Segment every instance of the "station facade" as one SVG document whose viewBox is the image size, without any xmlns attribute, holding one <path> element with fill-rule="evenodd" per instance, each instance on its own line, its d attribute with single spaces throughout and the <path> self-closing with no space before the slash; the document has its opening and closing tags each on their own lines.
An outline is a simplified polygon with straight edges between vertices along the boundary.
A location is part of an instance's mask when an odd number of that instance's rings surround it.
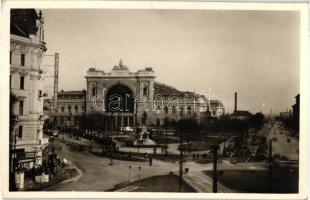
<svg viewBox="0 0 310 200">
<path fill-rule="evenodd" d="M 180 91 L 175 88 L 155 81 L 155 74 L 152 68 L 147 68 L 134 72 L 130 72 L 127 66 L 121 61 L 114 67 L 111 72 L 107 73 L 101 70 L 94 68 L 89 68 L 86 77 L 86 113 L 101 113 L 112 118 L 114 127 L 131 126 L 142 125 L 159 126 L 163 125 L 167 122 L 174 122 L 186 117 L 194 118 L 199 121 L 202 115 L 206 114 L 209 108 L 209 104 L 206 97 L 192 92 L 186 92 Z"/>
</svg>

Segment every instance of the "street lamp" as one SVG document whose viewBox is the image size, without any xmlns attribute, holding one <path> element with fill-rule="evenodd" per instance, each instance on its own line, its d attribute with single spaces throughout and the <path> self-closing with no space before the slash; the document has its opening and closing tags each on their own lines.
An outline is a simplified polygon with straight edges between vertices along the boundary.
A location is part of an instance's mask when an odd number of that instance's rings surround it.
<svg viewBox="0 0 310 200">
<path fill-rule="evenodd" d="M 166 156 L 168 153 L 168 144 L 167 135 L 168 137 L 167 130 L 168 120 L 166 116 L 165 121 L 165 128 L 166 130 L 165 137 L 166 135 L 165 140 L 166 146 L 165 151 Z"/>
<path fill-rule="evenodd" d="M 218 146 L 219 148 L 218 144 L 214 144 L 211 146 L 213 150 L 213 193 L 217 193 L 217 160 L 218 154 L 217 156 Z"/>
<path fill-rule="evenodd" d="M 141 187 L 140 180 L 140 176 L 141 166 L 139 166 L 139 192 Z"/>
<path fill-rule="evenodd" d="M 180 153 L 179 168 L 179 182 L 178 191 L 181 192 L 183 185 L 183 130 L 181 130 L 182 128 L 179 129 L 180 133 Z M 180 118 L 181 116 L 180 120 L 182 120 L 183 112 L 180 112 Z"/>
<path fill-rule="evenodd" d="M 113 130 L 113 124 L 114 122 L 113 117 L 113 113 L 112 111 L 111 122 L 112 120 L 111 125 L 111 132 L 109 141 L 110 145 L 109 143 L 110 148 L 109 146 L 110 152 L 110 166 L 114 165 L 113 164 L 113 158 L 112 160 L 113 152 L 112 154 L 113 151 L 112 146 L 113 140 L 112 142 Z"/>
</svg>

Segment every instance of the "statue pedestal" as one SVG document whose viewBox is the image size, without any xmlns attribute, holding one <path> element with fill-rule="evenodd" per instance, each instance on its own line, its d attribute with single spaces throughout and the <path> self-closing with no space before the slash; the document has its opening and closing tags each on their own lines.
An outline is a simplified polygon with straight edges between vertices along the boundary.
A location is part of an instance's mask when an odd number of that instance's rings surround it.
<svg viewBox="0 0 310 200">
<path fill-rule="evenodd" d="M 147 132 L 147 126 L 142 126 L 142 130 L 141 131 L 138 135 L 138 136 L 137 140 L 134 141 L 134 145 L 136 146 L 140 145 L 141 146 L 152 146 L 156 145 L 156 142 L 155 142 L 149 138 L 149 132 Z"/>
</svg>

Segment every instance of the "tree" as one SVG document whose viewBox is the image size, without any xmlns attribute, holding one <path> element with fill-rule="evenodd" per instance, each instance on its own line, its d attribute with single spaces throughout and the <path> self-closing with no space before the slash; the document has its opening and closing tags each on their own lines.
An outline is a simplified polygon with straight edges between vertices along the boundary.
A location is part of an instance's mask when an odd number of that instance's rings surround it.
<svg viewBox="0 0 310 200">
<path fill-rule="evenodd" d="M 265 119 L 263 114 L 261 113 L 257 113 L 253 115 L 252 115 L 250 119 L 250 126 L 251 128 L 255 128 L 256 130 L 261 128 L 262 127 L 264 123 L 264 119 Z"/>
<path fill-rule="evenodd" d="M 183 138 L 186 142 L 188 144 L 189 150 L 190 152 L 190 146 L 192 141 L 193 141 L 199 136 L 200 130 L 201 130 L 199 125 L 196 119 L 192 118 L 184 118 L 180 120 L 176 123 L 176 129 L 178 130 L 178 134 L 183 134 Z M 181 146 L 180 148 L 182 148 Z"/>
</svg>

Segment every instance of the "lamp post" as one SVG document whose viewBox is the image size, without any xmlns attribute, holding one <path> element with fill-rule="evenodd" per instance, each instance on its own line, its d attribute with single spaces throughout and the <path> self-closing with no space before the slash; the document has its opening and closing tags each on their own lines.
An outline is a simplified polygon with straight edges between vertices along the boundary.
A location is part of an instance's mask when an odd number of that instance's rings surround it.
<svg viewBox="0 0 310 200">
<path fill-rule="evenodd" d="M 112 151 L 113 153 L 112 144 L 113 129 L 113 122 L 114 124 L 113 119 L 113 114 L 112 112 L 111 121 L 111 132 L 109 142 L 109 144 L 110 148 L 109 146 L 110 154 L 110 166 L 114 165 L 113 164 L 113 159 L 112 158 L 113 154 Z"/>
<path fill-rule="evenodd" d="M 217 152 L 218 148 L 218 144 L 214 144 L 212 145 L 213 153 L 213 193 L 217 193 L 217 156 L 218 158 Z"/>
<path fill-rule="evenodd" d="M 168 152 L 168 144 L 167 135 L 168 137 L 167 130 L 168 120 L 166 116 L 165 121 L 165 130 L 166 128 L 165 137 L 166 135 L 165 140 L 166 146 L 165 153 L 167 156 Z"/>
<path fill-rule="evenodd" d="M 181 192 L 182 191 L 183 183 L 183 132 L 182 127 L 179 129 L 180 133 L 180 148 L 179 146 L 180 151 L 180 155 L 179 158 L 180 156 L 179 165 L 179 181 L 178 192 Z M 182 113 L 181 111 L 180 115 L 181 119 L 179 120 L 182 120 L 183 111 Z"/>
<path fill-rule="evenodd" d="M 141 187 L 140 180 L 140 176 L 141 166 L 139 166 L 139 173 L 138 177 L 139 181 L 138 180 L 139 184 L 139 192 Z"/>
<path fill-rule="evenodd" d="M 268 164 L 268 174 L 269 184 L 271 188 L 272 186 L 272 179 L 273 179 L 272 175 L 273 177 L 272 172 L 272 139 L 269 139 L 269 149 Z"/>
</svg>

